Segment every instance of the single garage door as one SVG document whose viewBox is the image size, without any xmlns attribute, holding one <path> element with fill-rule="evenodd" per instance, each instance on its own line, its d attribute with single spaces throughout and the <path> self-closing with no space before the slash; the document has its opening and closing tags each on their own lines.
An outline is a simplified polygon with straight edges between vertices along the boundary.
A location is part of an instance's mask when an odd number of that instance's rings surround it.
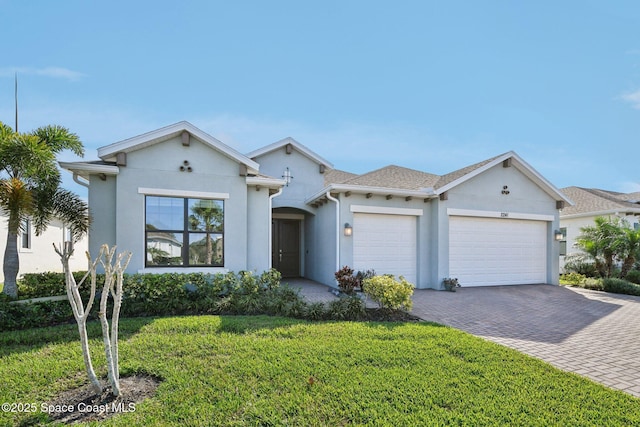
<svg viewBox="0 0 640 427">
<path fill-rule="evenodd" d="M 461 286 L 481 286 L 546 283 L 547 275 L 546 251 L 547 245 L 547 223 L 543 221 L 453 216 L 449 216 L 449 263 L 450 277 L 458 278 Z"/>
<path fill-rule="evenodd" d="M 405 279 L 414 284 L 416 283 L 417 253 L 417 236 L 416 231 L 417 221 L 415 216 L 360 213 L 355 213 L 353 229 L 353 269 L 358 270 L 374 269 L 377 274 L 392 274 L 398 277 L 402 275 Z"/>
</svg>

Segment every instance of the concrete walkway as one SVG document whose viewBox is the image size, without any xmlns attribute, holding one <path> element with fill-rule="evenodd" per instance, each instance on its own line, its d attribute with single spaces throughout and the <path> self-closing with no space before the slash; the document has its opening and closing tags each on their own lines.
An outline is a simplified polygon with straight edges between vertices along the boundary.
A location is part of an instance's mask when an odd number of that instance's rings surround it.
<svg viewBox="0 0 640 427">
<path fill-rule="evenodd" d="M 457 292 L 425 290 L 416 290 L 413 297 L 414 305 L 412 313 L 425 320 L 447 325 L 512 348 L 545 361 L 563 370 L 580 374 L 605 385 L 640 397 L 640 297 L 612 294 L 575 288 L 546 285 L 522 285 L 474 288 L 458 288 Z M 326 286 L 306 280 L 296 279 L 288 282 L 292 287 L 301 288 L 301 294 L 311 301 L 329 301 L 335 297 Z"/>
</svg>

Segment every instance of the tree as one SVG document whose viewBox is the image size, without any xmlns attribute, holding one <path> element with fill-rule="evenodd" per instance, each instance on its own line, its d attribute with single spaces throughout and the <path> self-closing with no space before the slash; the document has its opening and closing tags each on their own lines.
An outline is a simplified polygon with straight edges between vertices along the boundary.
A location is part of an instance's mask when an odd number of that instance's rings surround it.
<svg viewBox="0 0 640 427">
<path fill-rule="evenodd" d="M 124 252 L 115 256 L 116 247 L 109 248 L 106 244 L 101 247 L 98 256 L 92 261 L 90 254 L 86 252 L 89 269 L 79 283 L 75 280 L 69 266 L 69 259 L 73 252 L 73 247 L 70 241 L 58 247 L 54 243 L 54 249 L 61 259 L 64 273 L 67 294 L 78 328 L 85 366 L 89 379 L 96 394 L 101 394 L 104 389 L 96 375 L 92 363 L 86 326 L 86 322 L 94 302 L 97 286 L 97 265 L 101 264 L 105 272 L 103 288 L 100 294 L 100 303 L 98 315 L 101 323 L 107 368 L 107 375 L 111 388 L 111 395 L 120 396 L 118 330 L 120 310 L 123 293 L 124 273 L 130 261 L 132 252 Z M 83 303 L 80 293 L 80 288 L 85 282 L 89 277 L 90 295 L 87 304 Z M 110 296 L 113 301 L 113 306 L 110 326 L 107 316 L 107 304 Z"/>
<path fill-rule="evenodd" d="M 30 219 L 34 225 L 36 235 L 41 235 L 53 218 L 58 218 L 70 228 L 75 242 L 88 232 L 89 223 L 88 205 L 75 194 L 60 187 L 61 179 L 55 156 L 62 151 L 68 149 L 81 157 L 84 153 L 83 146 L 77 135 L 63 127 L 55 125 L 44 126 L 28 133 L 15 132 L 10 126 L 0 122 L 0 209 L 8 216 L 7 229 L 7 240 L 3 263 L 4 279 L 4 293 L 13 297 L 17 296 L 16 280 L 19 269 L 19 260 L 17 244 L 18 235 L 26 219 Z"/>
<path fill-rule="evenodd" d="M 624 278 L 631 269 L 640 254 L 640 231 L 631 227 L 628 221 L 617 217 L 596 217 L 594 226 L 581 227 L 581 233 L 576 240 L 576 245 L 586 253 L 594 260 L 596 269 L 601 276 L 605 278 L 612 277 L 617 266 L 621 266 L 620 278 Z"/>
</svg>

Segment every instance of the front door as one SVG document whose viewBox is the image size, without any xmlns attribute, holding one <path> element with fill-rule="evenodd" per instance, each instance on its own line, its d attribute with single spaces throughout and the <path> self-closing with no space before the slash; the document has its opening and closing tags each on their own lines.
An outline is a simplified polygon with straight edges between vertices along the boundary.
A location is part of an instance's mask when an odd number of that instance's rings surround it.
<svg viewBox="0 0 640 427">
<path fill-rule="evenodd" d="M 273 219 L 272 224 L 273 249 L 272 252 L 272 266 L 281 273 L 283 277 L 300 277 L 300 221 L 293 219 Z"/>
</svg>

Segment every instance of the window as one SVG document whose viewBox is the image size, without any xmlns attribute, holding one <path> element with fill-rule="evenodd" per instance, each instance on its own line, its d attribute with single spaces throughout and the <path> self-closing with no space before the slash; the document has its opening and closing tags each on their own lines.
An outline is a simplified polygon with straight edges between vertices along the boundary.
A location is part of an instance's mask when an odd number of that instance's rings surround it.
<svg viewBox="0 0 640 427">
<path fill-rule="evenodd" d="M 220 200 L 156 196 L 146 196 L 146 267 L 179 266 L 185 267 L 198 266 L 207 266 L 220 267 L 224 265 L 224 202 Z"/>
<path fill-rule="evenodd" d="M 31 249 L 32 241 L 31 242 L 32 231 L 31 220 L 27 219 L 22 222 L 20 232 L 20 247 L 23 249 Z"/>
<path fill-rule="evenodd" d="M 559 255 L 562 256 L 566 256 L 567 254 L 567 231 L 566 227 L 560 228 L 560 230 L 562 234 L 562 239 L 559 241 L 560 245 L 560 250 Z"/>
</svg>

